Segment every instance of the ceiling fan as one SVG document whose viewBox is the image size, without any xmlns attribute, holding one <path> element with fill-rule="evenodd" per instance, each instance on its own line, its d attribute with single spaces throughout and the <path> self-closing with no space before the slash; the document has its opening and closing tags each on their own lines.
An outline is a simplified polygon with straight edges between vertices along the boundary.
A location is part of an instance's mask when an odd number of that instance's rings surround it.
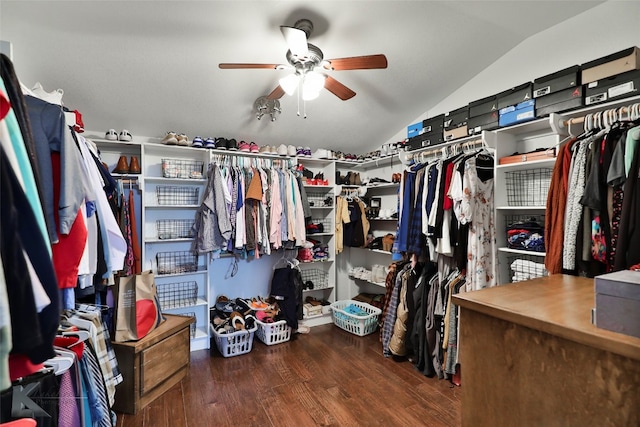
<svg viewBox="0 0 640 427">
<path fill-rule="evenodd" d="M 380 54 L 332 59 L 325 60 L 323 53 L 318 47 L 307 41 L 313 30 L 313 23 L 307 19 L 301 19 L 296 21 L 293 27 L 285 26 L 280 27 L 288 47 L 286 55 L 288 64 L 226 63 L 219 63 L 219 69 L 290 69 L 295 72 L 279 80 L 279 84 L 267 97 L 267 99 L 280 99 L 285 93 L 292 95 L 298 87 L 304 100 L 310 100 L 316 98 L 324 87 L 342 100 L 352 99 L 357 93 L 324 72 L 363 69 L 382 69 L 387 67 L 387 59 L 385 55 Z"/>
</svg>

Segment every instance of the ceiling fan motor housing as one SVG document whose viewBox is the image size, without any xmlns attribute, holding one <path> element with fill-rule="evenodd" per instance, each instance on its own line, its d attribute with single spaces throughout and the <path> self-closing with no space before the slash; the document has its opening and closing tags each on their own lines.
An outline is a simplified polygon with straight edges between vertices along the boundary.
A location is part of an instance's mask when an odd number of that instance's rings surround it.
<svg viewBox="0 0 640 427">
<path fill-rule="evenodd" d="M 311 21 L 307 19 L 301 19 L 297 21 L 296 21 L 294 25 L 294 28 L 304 31 L 308 40 L 313 30 L 313 25 Z"/>
<path fill-rule="evenodd" d="M 314 67 L 319 66 L 322 61 L 324 57 L 322 51 L 316 46 L 312 44 L 308 43 L 308 57 L 299 57 L 295 55 L 288 49 L 286 56 L 287 60 L 295 69 L 300 71 L 304 70 L 308 71 L 313 69 Z"/>
</svg>

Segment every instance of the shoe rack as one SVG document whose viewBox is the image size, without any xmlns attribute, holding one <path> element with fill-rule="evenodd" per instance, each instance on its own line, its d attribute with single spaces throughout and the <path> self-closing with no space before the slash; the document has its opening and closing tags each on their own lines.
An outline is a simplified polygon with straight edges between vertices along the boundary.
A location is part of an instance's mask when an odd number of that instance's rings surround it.
<svg viewBox="0 0 640 427">
<path fill-rule="evenodd" d="M 390 234 L 395 236 L 397 224 L 397 195 L 399 187 L 399 179 L 403 167 L 396 154 L 360 162 L 336 160 L 336 176 L 344 177 L 348 176 L 357 178 L 348 179 L 348 183 L 340 185 L 335 194 L 354 192 L 366 203 L 368 211 L 368 218 L 370 226 L 369 233 L 379 245 L 373 245 L 373 248 L 363 247 L 349 247 L 345 246 L 343 252 L 337 256 L 337 282 L 341 284 L 338 290 L 338 300 L 350 299 L 360 293 L 384 293 L 384 279 L 387 267 L 391 262 L 391 252 L 384 249 L 389 249 L 389 238 L 383 239 Z"/>
<path fill-rule="evenodd" d="M 335 161 L 327 159 L 305 158 L 300 157 L 297 164 L 313 172 L 314 177 L 303 184 L 309 201 L 312 215 L 311 224 L 322 224 L 321 230 L 307 228 L 307 240 L 319 242 L 316 248 L 321 247 L 327 249 L 321 253 L 317 251 L 311 254 L 311 258 L 304 256 L 299 264 L 304 284 L 313 284 L 313 287 L 305 286 L 303 300 L 326 301 L 330 303 L 336 300 L 337 287 L 336 276 L 335 229 L 335 197 L 336 193 L 335 180 Z M 305 310 L 305 316 L 301 323 L 310 327 L 333 322 L 328 305 L 322 305 L 322 310 Z"/>
</svg>

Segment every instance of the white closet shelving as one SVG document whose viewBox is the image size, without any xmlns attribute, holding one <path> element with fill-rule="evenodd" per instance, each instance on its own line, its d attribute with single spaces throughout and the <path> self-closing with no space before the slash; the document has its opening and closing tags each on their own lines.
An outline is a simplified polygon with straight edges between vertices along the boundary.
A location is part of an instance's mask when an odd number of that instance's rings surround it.
<svg viewBox="0 0 640 427">
<path fill-rule="evenodd" d="M 401 172 L 403 167 L 397 154 L 361 162 L 345 161 L 336 161 L 336 170 L 344 177 L 348 172 L 359 173 L 362 181 L 367 183 L 359 186 L 355 185 L 337 185 L 336 195 L 345 195 L 350 192 L 357 191 L 366 204 L 370 203 L 371 198 L 376 198 L 379 203 L 379 212 L 385 212 L 389 216 L 383 217 L 377 216 L 368 219 L 369 223 L 369 232 L 374 238 L 383 236 L 390 233 L 395 236 L 398 218 L 391 218 L 392 214 L 397 212 L 397 195 L 399 184 L 392 182 L 392 174 Z M 385 292 L 385 281 L 375 281 L 373 277 L 369 280 L 350 276 L 349 272 L 356 268 L 361 267 L 373 272 L 373 266 L 378 265 L 386 267 L 392 262 L 390 252 L 379 249 L 369 249 L 365 247 L 354 247 L 344 246 L 342 254 L 338 255 L 338 263 L 337 280 L 339 284 L 337 295 L 339 300 L 350 299 L 360 293 L 372 293 L 377 294 Z M 368 183 L 374 178 L 382 179 L 389 182 Z"/>
<path fill-rule="evenodd" d="M 317 259 L 307 262 L 300 262 L 299 266 L 304 284 L 309 281 L 313 283 L 313 289 L 304 289 L 303 294 L 303 302 L 308 295 L 319 300 L 325 300 L 333 303 L 336 299 L 335 210 L 335 188 L 334 184 L 335 170 L 335 164 L 333 160 L 298 157 L 298 164 L 313 172 L 314 176 L 321 175 L 328 185 L 320 184 L 304 184 L 311 210 L 311 224 L 322 224 L 322 231 L 314 233 L 307 232 L 307 240 L 314 240 L 327 247 L 327 258 Z M 332 322 L 328 306 L 324 306 L 322 315 L 304 318 L 302 324 L 308 326 L 315 326 Z"/>
<path fill-rule="evenodd" d="M 151 142 L 143 144 L 143 180 L 144 222 L 142 235 L 144 250 L 143 269 L 153 269 L 164 313 L 192 315 L 196 318 L 195 326 L 191 331 L 191 351 L 209 348 L 210 338 L 208 325 L 209 293 L 208 255 L 196 255 L 192 252 L 193 236 L 193 226 L 197 209 L 200 205 L 206 184 L 206 173 L 209 161 L 209 151 L 190 147 L 166 145 Z"/>
</svg>

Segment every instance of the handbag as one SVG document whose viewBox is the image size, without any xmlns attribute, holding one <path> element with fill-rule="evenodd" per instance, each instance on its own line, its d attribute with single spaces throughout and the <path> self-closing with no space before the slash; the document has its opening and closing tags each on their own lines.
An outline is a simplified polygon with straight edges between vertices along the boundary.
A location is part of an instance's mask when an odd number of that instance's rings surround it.
<svg viewBox="0 0 640 427">
<path fill-rule="evenodd" d="M 166 321 L 162 315 L 153 272 L 149 270 L 138 274 L 120 278 L 116 286 L 115 335 L 115 341 L 119 342 L 140 340 Z"/>
</svg>

